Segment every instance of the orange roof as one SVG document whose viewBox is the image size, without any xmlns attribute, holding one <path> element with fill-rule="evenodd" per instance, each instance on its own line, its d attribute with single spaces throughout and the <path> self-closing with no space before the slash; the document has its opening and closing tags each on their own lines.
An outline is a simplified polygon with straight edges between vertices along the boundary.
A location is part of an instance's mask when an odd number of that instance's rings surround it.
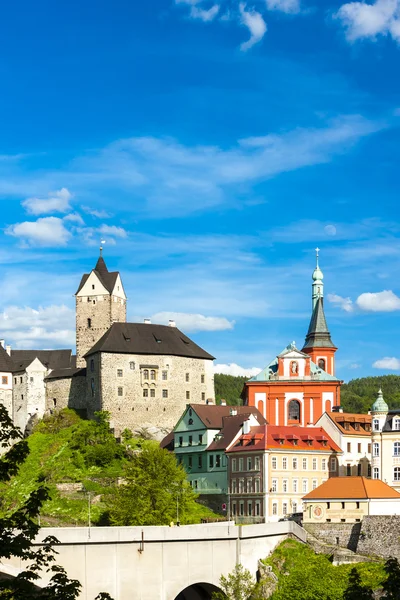
<svg viewBox="0 0 400 600">
<path fill-rule="evenodd" d="M 351 499 L 400 499 L 400 493 L 379 479 L 368 479 L 364 477 L 347 477 L 336 477 L 330 478 L 324 483 L 303 497 L 303 500 L 314 500 Z"/>
<path fill-rule="evenodd" d="M 358 435 L 370 437 L 371 431 L 367 431 L 360 425 L 371 424 L 372 419 L 371 415 L 365 414 L 333 412 L 327 412 L 328 416 L 334 421 L 336 425 L 343 434 L 348 435 Z M 348 429 L 344 428 L 344 423 L 348 423 Z M 356 423 L 359 425 L 359 429 L 354 428 Z"/>
<path fill-rule="evenodd" d="M 267 425 L 253 426 L 248 434 L 242 435 L 228 451 L 229 452 L 263 451 L 275 449 L 278 450 L 290 450 L 300 452 L 314 452 L 314 451 L 343 453 L 341 449 L 330 437 L 322 427 L 279 426 Z"/>
</svg>

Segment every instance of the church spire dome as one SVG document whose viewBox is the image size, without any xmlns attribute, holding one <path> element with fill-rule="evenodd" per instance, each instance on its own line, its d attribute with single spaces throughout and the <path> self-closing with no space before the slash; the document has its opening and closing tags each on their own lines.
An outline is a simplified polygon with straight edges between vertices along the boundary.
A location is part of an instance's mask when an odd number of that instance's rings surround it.
<svg viewBox="0 0 400 600">
<path fill-rule="evenodd" d="M 320 249 L 316 247 L 316 266 L 313 273 L 312 278 L 313 281 L 312 286 L 312 307 L 314 311 L 316 305 L 319 298 L 323 298 L 324 293 L 323 288 L 324 288 L 323 279 L 323 274 L 319 266 L 319 255 Z"/>
</svg>

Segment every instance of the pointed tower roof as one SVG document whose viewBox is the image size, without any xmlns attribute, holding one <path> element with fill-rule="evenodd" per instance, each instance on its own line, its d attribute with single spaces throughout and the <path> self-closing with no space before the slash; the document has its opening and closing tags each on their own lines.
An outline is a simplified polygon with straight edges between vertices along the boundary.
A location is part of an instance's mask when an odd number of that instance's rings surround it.
<svg viewBox="0 0 400 600">
<path fill-rule="evenodd" d="M 98 259 L 95 267 L 92 272 L 95 272 L 97 276 L 106 289 L 111 294 L 115 286 L 119 273 L 117 272 L 109 272 L 103 257 L 102 254 L 102 248 L 100 248 L 100 255 Z M 89 272 L 88 274 L 84 274 L 82 278 L 76 294 L 78 294 L 86 282 L 90 274 Z"/>
<path fill-rule="evenodd" d="M 373 404 L 371 408 L 371 412 L 388 412 L 389 408 L 383 397 L 383 394 L 381 389 L 379 389 L 377 398 Z"/>
<path fill-rule="evenodd" d="M 336 348 L 333 343 L 328 329 L 324 312 L 323 301 L 323 297 L 318 298 L 313 311 L 303 350 L 316 347 L 327 348 Z"/>
</svg>

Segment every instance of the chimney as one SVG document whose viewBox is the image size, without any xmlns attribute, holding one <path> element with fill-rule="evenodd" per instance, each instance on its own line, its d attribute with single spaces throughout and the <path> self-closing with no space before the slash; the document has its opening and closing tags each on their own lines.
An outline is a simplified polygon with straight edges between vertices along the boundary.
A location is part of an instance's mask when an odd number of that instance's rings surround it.
<svg viewBox="0 0 400 600">
<path fill-rule="evenodd" d="M 9 345 L 6 346 L 6 351 L 9 356 L 11 356 L 11 346 Z"/>
<path fill-rule="evenodd" d="M 234 416 L 237 415 L 237 409 L 232 407 L 230 409 L 230 416 Z"/>
<path fill-rule="evenodd" d="M 221 399 L 220 402 L 220 403 L 222 406 L 226 406 L 226 401 L 225 399 Z"/>
<path fill-rule="evenodd" d="M 176 327 L 176 323 L 175 320 L 171 320 L 170 318 L 168 325 L 170 327 Z"/>
<path fill-rule="evenodd" d="M 5 341 L 4 339 L 0 339 L 0 343 L 1 347 L 3 347 L 4 349 Z"/>
<path fill-rule="evenodd" d="M 242 428 L 243 434 L 249 434 L 250 432 L 250 422 L 251 421 L 247 420 L 243 422 Z"/>
<path fill-rule="evenodd" d="M 151 319 L 147 318 L 145 318 L 144 321 L 145 324 L 151 324 Z"/>
</svg>

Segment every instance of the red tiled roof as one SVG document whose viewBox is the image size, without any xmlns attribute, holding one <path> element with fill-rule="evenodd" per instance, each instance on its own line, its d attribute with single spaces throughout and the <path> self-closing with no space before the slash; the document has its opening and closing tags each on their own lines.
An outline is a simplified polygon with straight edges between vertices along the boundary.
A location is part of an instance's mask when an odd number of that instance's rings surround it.
<svg viewBox="0 0 400 600">
<path fill-rule="evenodd" d="M 324 499 L 328 500 L 333 499 L 385 499 L 387 498 L 400 499 L 400 493 L 379 479 L 368 479 L 364 477 L 335 477 L 329 479 L 314 490 L 304 496 L 303 500 Z"/>
<path fill-rule="evenodd" d="M 275 426 L 269 425 L 252 427 L 250 433 L 240 437 L 235 444 L 228 452 L 234 452 L 246 450 L 265 450 L 270 449 L 306 451 L 330 451 L 341 453 L 341 449 L 330 437 L 322 427 Z M 284 443 L 279 443 L 281 439 Z"/>
</svg>

